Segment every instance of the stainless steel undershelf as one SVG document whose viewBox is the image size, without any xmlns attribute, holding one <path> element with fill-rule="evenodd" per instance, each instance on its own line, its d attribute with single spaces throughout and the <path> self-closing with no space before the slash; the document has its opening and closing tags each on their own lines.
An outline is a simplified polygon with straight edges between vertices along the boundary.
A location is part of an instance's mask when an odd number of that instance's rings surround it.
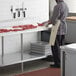
<svg viewBox="0 0 76 76">
<path fill-rule="evenodd" d="M 23 60 L 21 60 L 21 53 L 19 52 L 15 52 L 17 53 L 5 54 L 3 59 L 3 63 L 2 65 L 1 54 L 0 57 L 0 67 L 6 66 L 19 63 L 30 61 L 44 58 L 47 56 L 45 55 L 38 54 L 36 53 L 23 53 Z"/>
</svg>

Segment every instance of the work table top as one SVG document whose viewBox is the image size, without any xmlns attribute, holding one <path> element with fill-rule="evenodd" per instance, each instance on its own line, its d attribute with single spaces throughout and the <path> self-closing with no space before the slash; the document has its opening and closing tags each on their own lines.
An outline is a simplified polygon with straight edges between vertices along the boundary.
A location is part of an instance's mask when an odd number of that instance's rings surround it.
<svg viewBox="0 0 76 76">
<path fill-rule="evenodd" d="M 37 28 L 24 30 L 22 31 L 15 31 L 11 32 L 13 31 L 9 32 L 0 33 L 0 36 L 4 36 L 8 35 L 19 34 L 23 33 L 34 32 L 42 31 L 50 29 L 52 26 L 52 24 L 50 24 L 49 27 L 43 26 L 38 26 Z M 7 30 L 9 28 L 8 26 Z"/>
<path fill-rule="evenodd" d="M 76 21 L 76 16 L 70 16 L 66 18 L 68 19 L 66 20 Z"/>
</svg>

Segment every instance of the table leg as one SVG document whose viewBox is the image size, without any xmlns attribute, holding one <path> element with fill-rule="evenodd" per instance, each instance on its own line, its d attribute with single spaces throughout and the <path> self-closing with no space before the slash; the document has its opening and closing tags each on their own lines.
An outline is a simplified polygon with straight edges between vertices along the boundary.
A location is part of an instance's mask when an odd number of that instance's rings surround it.
<svg viewBox="0 0 76 76">
<path fill-rule="evenodd" d="M 21 32 L 21 60 L 23 61 L 23 34 Z M 21 63 L 21 69 L 23 73 L 23 63 L 22 61 Z"/>
<path fill-rule="evenodd" d="M 4 62 L 4 37 L 2 35 L 2 66 Z"/>
</svg>

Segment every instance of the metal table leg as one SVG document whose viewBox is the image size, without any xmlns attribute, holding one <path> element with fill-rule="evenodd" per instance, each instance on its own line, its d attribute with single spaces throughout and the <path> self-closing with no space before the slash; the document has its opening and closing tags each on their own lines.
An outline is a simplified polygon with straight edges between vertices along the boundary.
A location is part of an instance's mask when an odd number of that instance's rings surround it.
<svg viewBox="0 0 76 76">
<path fill-rule="evenodd" d="M 41 32 L 37 32 L 38 41 L 41 41 Z"/>
<path fill-rule="evenodd" d="M 22 74 L 24 69 L 23 66 L 24 66 L 22 61 L 21 66 L 21 67 Z"/>
<path fill-rule="evenodd" d="M 2 66 L 4 62 L 3 58 L 4 60 L 4 37 L 2 35 Z"/>
<path fill-rule="evenodd" d="M 23 60 L 23 34 L 21 32 L 21 60 Z M 21 69 L 23 73 L 23 62 L 21 62 Z"/>
</svg>

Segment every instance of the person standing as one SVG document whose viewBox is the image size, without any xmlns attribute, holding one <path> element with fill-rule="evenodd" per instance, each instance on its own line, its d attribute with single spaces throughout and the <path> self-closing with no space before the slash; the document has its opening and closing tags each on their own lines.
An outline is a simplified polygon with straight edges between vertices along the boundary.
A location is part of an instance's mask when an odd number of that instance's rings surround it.
<svg viewBox="0 0 76 76">
<path fill-rule="evenodd" d="M 52 67 L 60 67 L 60 46 L 64 44 L 65 36 L 67 32 L 67 29 L 66 18 L 68 15 L 69 10 L 67 4 L 62 0 L 55 0 L 57 4 L 57 5 L 54 6 L 53 14 L 49 21 L 49 23 L 53 24 L 54 26 L 57 20 L 60 20 L 60 25 L 58 29 L 58 31 L 56 37 L 54 46 L 51 46 L 53 56 L 54 60 L 54 65 L 49 65 Z"/>
</svg>

